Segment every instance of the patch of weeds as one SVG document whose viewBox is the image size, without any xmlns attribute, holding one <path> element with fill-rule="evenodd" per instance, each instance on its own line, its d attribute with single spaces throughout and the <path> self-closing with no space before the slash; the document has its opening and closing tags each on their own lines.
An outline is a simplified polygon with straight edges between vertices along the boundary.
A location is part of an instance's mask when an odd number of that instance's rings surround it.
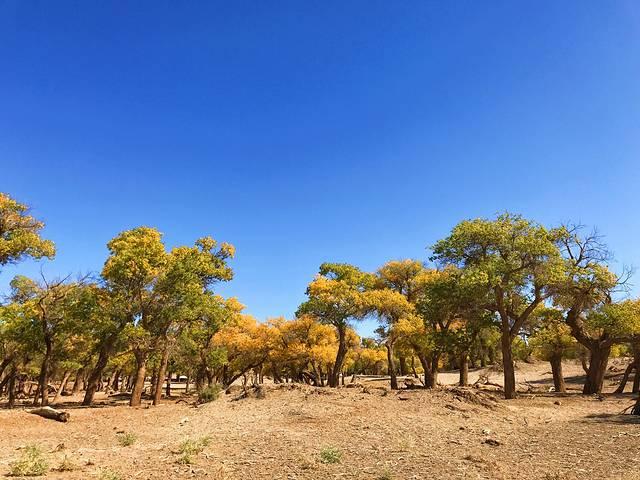
<svg viewBox="0 0 640 480">
<path fill-rule="evenodd" d="M 386 470 L 376 477 L 376 480 L 391 480 L 394 478 L 389 470 Z"/>
<path fill-rule="evenodd" d="M 559 473 L 546 473 L 544 477 L 545 480 L 563 480 L 567 477 L 563 474 Z"/>
<path fill-rule="evenodd" d="M 124 433 L 117 434 L 117 436 L 118 442 L 120 446 L 125 447 L 133 445 L 137 439 L 137 437 L 134 433 L 126 432 Z"/>
<path fill-rule="evenodd" d="M 101 470 L 99 479 L 102 480 L 124 480 L 124 477 L 119 473 L 115 471 L 108 468 L 105 468 Z"/>
<path fill-rule="evenodd" d="M 338 448 L 329 446 L 324 448 L 320 451 L 320 459 L 322 463 L 328 464 L 332 464 L 339 463 L 342 457 L 342 452 Z"/>
<path fill-rule="evenodd" d="M 399 442 L 398 448 L 401 452 L 405 452 L 409 451 L 412 446 L 412 444 L 406 439 L 404 439 Z"/>
<path fill-rule="evenodd" d="M 203 451 L 205 447 L 211 443 L 211 437 L 207 436 L 197 439 L 187 439 L 180 444 L 177 452 L 180 456 L 177 461 L 179 464 L 190 464 L 194 463 L 194 458 Z"/>
<path fill-rule="evenodd" d="M 56 469 L 57 471 L 62 472 L 69 472 L 74 471 L 78 469 L 78 466 L 74 463 L 65 455 L 64 458 L 60 464 Z"/>
<path fill-rule="evenodd" d="M 204 388 L 198 392 L 198 404 L 208 403 L 218 399 L 222 390 L 222 386 L 215 384 Z"/>
<path fill-rule="evenodd" d="M 36 445 L 26 445 L 20 459 L 10 463 L 10 476 L 24 477 L 25 476 L 41 476 L 46 474 L 49 468 L 48 462 L 40 448 Z"/>
<path fill-rule="evenodd" d="M 295 463 L 303 470 L 308 470 L 312 469 L 314 465 L 313 464 L 309 459 L 301 455 L 296 457 Z"/>
</svg>

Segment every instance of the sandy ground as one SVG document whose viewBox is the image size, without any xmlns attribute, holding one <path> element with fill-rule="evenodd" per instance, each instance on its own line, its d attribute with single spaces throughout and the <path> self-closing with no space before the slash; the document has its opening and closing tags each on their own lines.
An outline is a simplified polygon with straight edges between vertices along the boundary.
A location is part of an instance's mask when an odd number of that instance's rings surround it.
<svg viewBox="0 0 640 480">
<path fill-rule="evenodd" d="M 360 381 L 358 386 L 333 390 L 297 385 L 270 385 L 263 388 L 264 398 L 250 397 L 235 401 L 236 394 L 226 395 L 215 402 L 198 407 L 172 402 L 156 407 L 135 409 L 115 404 L 83 409 L 67 405 L 72 418 L 65 425 L 38 417 L 23 410 L 0 410 L 0 476 L 9 473 L 9 463 L 19 457 L 25 444 L 38 444 L 45 452 L 53 469 L 66 457 L 78 467 L 72 472 L 49 471 L 47 478 L 66 479 L 114 479 L 105 472 L 117 472 L 122 479 L 206 478 L 211 479 L 447 479 L 451 478 L 542 479 L 640 479 L 640 418 L 619 414 L 634 401 L 630 394 L 585 397 L 577 394 L 562 396 L 545 393 L 550 383 L 547 364 L 521 366 L 517 374 L 522 388 L 541 392 L 520 395 L 517 400 L 505 401 L 476 389 L 440 388 L 432 392 L 418 389 L 393 392 L 375 387 L 384 383 Z M 210 443 L 189 465 L 177 464 L 179 444 L 186 439 L 198 439 L 210 436 Z M 320 452 L 329 446 L 342 453 L 339 463 L 323 463 Z M 572 388 L 579 388 L 580 366 L 570 365 L 565 368 Z M 132 446 L 119 446 L 117 432 L 130 432 L 138 437 Z M 443 383 L 457 380 L 457 373 L 440 375 Z M 610 392 L 614 379 L 607 380 L 607 388 Z"/>
</svg>

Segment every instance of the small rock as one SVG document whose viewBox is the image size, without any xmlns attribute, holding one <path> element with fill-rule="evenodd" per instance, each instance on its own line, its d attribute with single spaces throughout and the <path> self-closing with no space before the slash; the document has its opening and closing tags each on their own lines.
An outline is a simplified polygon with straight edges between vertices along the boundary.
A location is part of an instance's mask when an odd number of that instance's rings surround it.
<svg viewBox="0 0 640 480">
<path fill-rule="evenodd" d="M 501 442 L 495 439 L 491 438 L 486 438 L 483 443 L 492 446 L 500 446 L 501 444 Z"/>
<path fill-rule="evenodd" d="M 559 406 L 563 404 L 558 400 L 557 399 L 554 403 L 554 404 Z"/>
<path fill-rule="evenodd" d="M 490 429 L 486 428 L 482 430 L 482 434 L 484 435 L 488 435 L 492 433 Z"/>
</svg>

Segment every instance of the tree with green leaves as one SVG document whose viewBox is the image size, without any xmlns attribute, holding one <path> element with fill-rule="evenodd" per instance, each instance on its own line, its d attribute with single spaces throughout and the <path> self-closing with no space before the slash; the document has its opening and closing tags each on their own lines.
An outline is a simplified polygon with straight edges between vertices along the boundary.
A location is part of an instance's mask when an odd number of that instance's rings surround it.
<svg viewBox="0 0 640 480">
<path fill-rule="evenodd" d="M 148 356 L 152 349 L 152 340 L 150 332 L 157 317 L 157 294 L 153 289 L 167 261 L 167 254 L 159 230 L 147 227 L 139 227 L 121 233 L 107 244 L 110 254 L 101 273 L 112 298 L 117 298 L 121 303 L 114 313 L 122 317 L 113 318 L 116 324 L 113 337 L 109 338 L 115 343 L 116 336 L 126 330 L 126 338 L 130 343 L 136 362 L 135 381 L 130 403 L 131 406 L 138 406 L 141 402 L 141 397 L 144 386 Z"/>
<path fill-rule="evenodd" d="M 455 265 L 464 270 L 465 281 L 474 282 L 488 290 L 488 303 L 483 307 L 499 315 L 501 330 L 501 341 L 504 375 L 504 394 L 507 399 L 515 398 L 516 388 L 512 343 L 535 309 L 549 299 L 553 292 L 550 286 L 554 285 L 562 273 L 563 264 L 558 244 L 563 231 L 559 229 L 548 229 L 519 215 L 505 213 L 493 220 L 485 219 L 466 220 L 455 226 L 450 235 L 433 246 L 433 260 L 446 265 Z"/>
<path fill-rule="evenodd" d="M 338 348 L 335 361 L 329 376 L 329 386 L 334 388 L 338 386 L 348 349 L 347 330 L 351 322 L 364 318 L 368 311 L 366 301 L 365 292 L 371 288 L 375 281 L 375 277 L 371 274 L 364 272 L 352 265 L 336 263 L 325 263 L 320 266 L 319 274 L 309 285 L 307 289 L 308 300 L 299 306 L 296 316 L 310 314 L 317 318 L 320 322 L 334 326 L 338 335 Z"/>
<path fill-rule="evenodd" d="M 68 282 L 68 278 L 52 281 L 44 279 L 39 283 L 23 276 L 16 276 L 11 283 L 11 300 L 21 305 L 23 314 L 26 320 L 36 325 L 39 336 L 39 344 L 43 346 L 38 379 L 38 387 L 35 397 L 34 404 L 48 405 L 49 387 L 49 379 L 53 370 L 55 360 L 60 354 L 59 350 L 64 343 L 64 339 L 77 332 L 79 323 L 76 309 L 80 298 L 81 284 L 76 282 Z"/>
<path fill-rule="evenodd" d="M 27 257 L 38 259 L 45 257 L 52 258 L 55 254 L 55 247 L 52 241 L 43 239 L 40 234 L 44 226 L 44 223 L 29 215 L 29 207 L 13 199 L 7 194 L 0 192 L 0 266 L 17 263 Z"/>
<path fill-rule="evenodd" d="M 156 382 L 153 389 L 154 395 L 153 404 L 159 403 L 171 352 L 182 330 L 188 325 L 198 320 L 210 305 L 211 301 L 210 289 L 216 282 L 232 280 L 233 272 L 227 262 L 234 254 L 234 248 L 228 244 L 219 245 L 210 236 L 198 240 L 193 247 L 176 247 L 169 253 L 166 264 L 154 288 L 158 293 L 159 310 L 154 332 L 160 343 L 161 360 L 155 376 Z"/>
<path fill-rule="evenodd" d="M 604 377 L 612 347 L 616 344 L 628 342 L 640 324 L 631 303 L 626 302 L 618 303 L 614 302 L 615 295 L 625 288 L 630 272 L 626 270 L 619 276 L 609 269 L 608 264 L 611 258 L 611 254 L 595 231 L 583 236 L 581 226 L 567 226 L 562 229 L 561 239 L 564 262 L 563 275 L 554 287 L 554 304 L 564 310 L 564 319 L 575 339 L 589 351 L 589 364 L 583 394 L 601 393 Z"/>
<path fill-rule="evenodd" d="M 562 361 L 567 358 L 571 357 L 576 351 L 577 347 L 577 343 L 575 339 L 571 334 L 571 330 L 563 320 L 562 311 L 552 308 L 541 308 L 535 314 L 537 321 L 529 341 L 531 347 L 537 356 L 549 362 L 551 367 L 555 391 L 561 393 L 566 393 L 566 387 L 562 367 Z"/>
</svg>

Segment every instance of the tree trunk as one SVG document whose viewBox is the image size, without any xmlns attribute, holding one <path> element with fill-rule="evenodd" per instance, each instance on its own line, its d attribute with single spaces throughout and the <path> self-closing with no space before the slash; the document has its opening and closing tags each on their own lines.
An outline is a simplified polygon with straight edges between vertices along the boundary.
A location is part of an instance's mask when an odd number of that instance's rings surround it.
<svg viewBox="0 0 640 480">
<path fill-rule="evenodd" d="M 394 357 L 393 352 L 393 343 L 386 342 L 385 346 L 387 351 L 388 371 L 390 378 L 390 386 L 392 390 L 398 390 L 397 374 L 396 376 Z"/>
<path fill-rule="evenodd" d="M 512 337 L 510 333 L 509 324 L 507 323 L 505 328 L 504 321 L 501 336 L 501 344 L 503 360 L 504 382 L 504 393 L 505 399 L 514 399 L 516 396 L 516 388 L 515 373 L 512 350 Z"/>
<path fill-rule="evenodd" d="M 136 368 L 135 379 L 129 405 L 132 406 L 140 406 L 144 386 L 146 371 L 146 365 L 148 357 L 148 351 L 135 350 L 134 354 L 136 361 Z"/>
<path fill-rule="evenodd" d="M 598 345 L 594 345 L 591 351 L 589 366 L 585 383 L 583 389 L 583 394 L 590 394 L 601 393 L 611 348 L 609 344 L 601 345 L 598 341 Z"/>
<path fill-rule="evenodd" d="M 17 369 L 14 365 L 9 374 L 8 391 L 8 408 L 12 409 L 15 405 L 16 393 L 15 385 L 15 381 L 17 373 Z"/>
<path fill-rule="evenodd" d="M 172 372 L 168 372 L 167 375 L 167 383 L 165 389 L 165 394 L 166 398 L 170 398 L 171 394 Z"/>
<path fill-rule="evenodd" d="M 114 375 L 112 386 L 113 391 L 118 392 L 120 387 L 119 382 L 120 384 L 120 379 L 121 369 L 117 369 Z"/>
<path fill-rule="evenodd" d="M 62 393 L 66 387 L 68 380 L 71 374 L 71 371 L 66 371 L 65 370 L 64 375 L 59 388 L 58 389 L 52 401 L 52 404 L 55 404 L 59 399 Z"/>
<path fill-rule="evenodd" d="M 403 354 L 399 358 L 399 365 L 400 375 L 405 377 L 408 373 L 407 363 L 406 358 Z"/>
<path fill-rule="evenodd" d="M 437 369 L 434 373 L 433 367 L 433 361 L 431 360 L 425 355 L 423 353 L 417 352 L 418 358 L 422 366 L 424 373 L 424 384 L 425 388 L 431 389 L 436 387 L 437 383 Z M 436 364 L 437 366 L 437 359 Z"/>
<path fill-rule="evenodd" d="M 99 383 L 102 377 L 103 372 L 108 362 L 110 354 L 109 348 L 101 348 L 97 362 L 90 374 L 88 379 L 86 392 L 83 400 L 82 405 L 87 406 L 91 405 L 93 402 L 95 394 L 98 389 Z M 79 385 L 78 375 L 74 384 L 74 390 L 76 390 L 76 385 Z M 80 369 L 77 373 L 80 374 Z"/>
<path fill-rule="evenodd" d="M 633 363 L 632 363 L 626 368 L 620 383 L 615 392 L 616 393 L 623 393 L 631 373 L 635 368 L 636 370 L 636 366 L 635 362 Z M 636 378 L 637 376 L 637 372 L 635 376 Z"/>
<path fill-rule="evenodd" d="M 162 388 L 165 378 L 169 360 L 170 352 L 169 344 L 165 344 L 163 349 L 162 356 L 159 368 L 157 374 L 155 387 L 153 399 L 153 405 L 158 405 L 161 399 L 162 395 Z M 168 385 L 170 385 L 170 377 L 167 381 Z"/>
<path fill-rule="evenodd" d="M 337 326 L 339 341 L 339 345 L 336 357 L 336 360 L 330 373 L 329 374 L 329 387 L 339 387 L 339 377 L 344 361 L 347 352 L 346 341 L 346 324 Z"/>
<path fill-rule="evenodd" d="M 7 366 L 12 363 L 13 357 L 14 356 L 8 356 L 4 358 L 2 362 L 0 362 L 0 378 L 2 378 L 2 376 Z"/>
<path fill-rule="evenodd" d="M 562 353 L 555 353 L 550 357 L 550 362 L 552 371 L 554 386 L 555 391 L 561 393 L 566 393 L 566 387 L 563 374 L 562 365 Z"/>
<path fill-rule="evenodd" d="M 42 362 L 39 376 L 38 387 L 34 401 L 34 405 L 38 405 L 39 402 L 43 407 L 48 405 L 48 385 L 50 365 L 53 346 L 50 338 L 45 337 L 45 353 Z M 38 396 L 40 396 L 40 403 L 38 400 Z"/>
<path fill-rule="evenodd" d="M 469 356 L 465 351 L 460 357 L 459 364 L 460 362 L 459 383 L 460 386 L 468 386 L 469 362 Z"/>
<path fill-rule="evenodd" d="M 81 391 L 81 387 L 82 377 L 84 373 L 84 367 L 78 369 L 75 376 L 74 383 L 72 389 L 72 394 L 77 394 Z"/>
<path fill-rule="evenodd" d="M 153 368 L 152 373 L 150 381 L 150 393 L 152 398 L 156 397 L 155 396 L 155 390 L 157 382 L 158 376 L 159 365 L 154 367 Z"/>
</svg>

